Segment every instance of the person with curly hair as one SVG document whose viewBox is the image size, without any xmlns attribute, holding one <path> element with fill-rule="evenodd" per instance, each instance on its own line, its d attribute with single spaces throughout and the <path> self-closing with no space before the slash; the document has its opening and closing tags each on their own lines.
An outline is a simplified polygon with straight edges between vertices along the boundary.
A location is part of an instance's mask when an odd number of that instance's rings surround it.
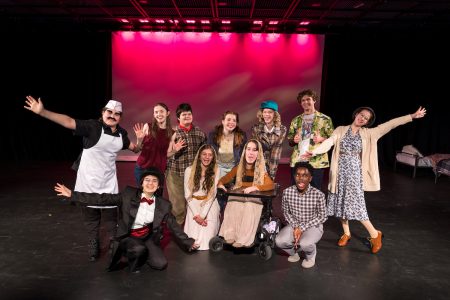
<svg viewBox="0 0 450 300">
<path fill-rule="evenodd" d="M 289 144 L 293 149 L 290 160 L 291 174 L 291 183 L 295 184 L 295 164 L 301 160 L 301 156 L 306 151 L 310 151 L 315 148 L 332 134 L 334 128 L 330 117 L 316 110 L 315 104 L 318 100 L 318 96 L 316 92 L 309 89 L 301 91 L 298 95 L 297 100 L 304 112 L 292 119 L 287 137 Z M 325 171 L 329 166 L 328 153 L 323 153 L 312 158 L 309 162 L 313 168 L 311 185 L 320 190 L 322 189 L 322 184 Z"/>
<path fill-rule="evenodd" d="M 184 176 L 184 192 L 186 200 L 187 211 L 184 230 L 187 235 L 195 239 L 195 243 L 199 245 L 199 250 L 209 250 L 209 242 L 211 238 L 217 235 L 220 223 L 219 218 L 220 210 L 218 202 L 216 200 L 216 188 L 219 178 L 219 171 L 216 153 L 214 149 L 211 145 L 205 144 L 198 151 L 192 165 L 186 168 Z"/>
<path fill-rule="evenodd" d="M 281 117 L 278 111 L 278 104 L 273 100 L 268 100 L 261 103 L 260 108 L 257 113 L 258 123 L 253 126 L 251 130 L 253 139 L 255 139 L 261 143 L 268 172 L 271 178 L 274 180 L 277 172 L 278 166 L 282 151 L 282 144 L 286 136 L 287 128 L 281 124 Z"/>
</svg>

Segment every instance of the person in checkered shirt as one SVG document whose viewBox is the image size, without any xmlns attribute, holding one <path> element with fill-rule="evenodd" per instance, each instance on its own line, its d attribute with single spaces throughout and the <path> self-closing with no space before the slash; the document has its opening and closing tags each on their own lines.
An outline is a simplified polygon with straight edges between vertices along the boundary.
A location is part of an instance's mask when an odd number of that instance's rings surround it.
<svg viewBox="0 0 450 300">
<path fill-rule="evenodd" d="M 305 258 L 301 264 L 303 268 L 310 268 L 314 266 L 317 251 L 316 246 L 323 234 L 323 223 L 327 220 L 326 211 L 326 202 L 324 193 L 310 185 L 312 178 L 313 168 L 308 162 L 297 162 L 294 167 L 295 185 L 289 187 L 283 191 L 282 202 L 282 210 L 288 225 L 283 228 L 276 237 L 276 245 L 290 255 L 288 259 L 289 262 L 296 262 L 300 260 L 299 251 L 305 252 Z"/>
<path fill-rule="evenodd" d="M 169 200 L 172 204 L 172 212 L 176 218 L 178 224 L 183 224 L 185 220 L 186 212 L 184 189 L 184 174 L 187 167 L 191 166 L 198 151 L 201 146 L 206 143 L 206 134 L 198 127 L 193 124 L 193 112 L 190 104 L 186 103 L 180 103 L 176 109 L 176 113 L 178 121 L 178 125 L 175 129 L 168 148 L 167 153 L 168 158 L 166 176 L 167 188 Z"/>
</svg>

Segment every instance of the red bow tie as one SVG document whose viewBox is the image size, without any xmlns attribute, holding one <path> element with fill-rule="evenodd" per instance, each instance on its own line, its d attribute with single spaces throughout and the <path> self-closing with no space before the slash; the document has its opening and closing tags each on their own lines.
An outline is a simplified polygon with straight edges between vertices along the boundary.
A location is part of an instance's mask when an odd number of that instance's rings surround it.
<svg viewBox="0 0 450 300">
<path fill-rule="evenodd" d="M 146 202 L 150 205 L 152 205 L 154 203 L 154 199 L 148 199 L 144 197 L 142 197 L 140 202 Z"/>
</svg>

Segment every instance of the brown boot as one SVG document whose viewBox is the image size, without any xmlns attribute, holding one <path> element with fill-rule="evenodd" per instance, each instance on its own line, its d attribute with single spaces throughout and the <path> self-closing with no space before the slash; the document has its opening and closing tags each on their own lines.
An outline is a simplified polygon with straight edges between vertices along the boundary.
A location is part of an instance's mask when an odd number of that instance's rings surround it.
<svg viewBox="0 0 450 300">
<path fill-rule="evenodd" d="M 343 247 L 345 247 L 348 243 L 351 238 L 351 236 L 344 233 L 341 237 L 338 242 L 338 246 Z"/>
<path fill-rule="evenodd" d="M 369 240 L 371 244 L 371 252 L 374 254 L 380 251 L 382 247 L 382 236 L 383 236 L 381 231 L 378 231 L 378 236 L 375 238 L 369 238 Z"/>
</svg>

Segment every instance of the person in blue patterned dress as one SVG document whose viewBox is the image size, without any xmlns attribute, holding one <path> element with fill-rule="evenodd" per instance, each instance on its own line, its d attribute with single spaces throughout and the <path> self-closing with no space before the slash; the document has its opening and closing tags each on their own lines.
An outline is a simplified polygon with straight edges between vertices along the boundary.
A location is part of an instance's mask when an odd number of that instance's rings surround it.
<svg viewBox="0 0 450 300">
<path fill-rule="evenodd" d="M 373 128 L 368 128 L 374 123 L 375 113 L 371 107 L 360 107 L 354 111 L 352 124 L 348 126 L 339 126 L 333 133 L 331 137 L 326 140 L 319 146 L 303 157 L 309 158 L 318 154 L 324 153 L 334 146 L 330 168 L 329 188 L 327 211 L 328 215 L 340 218 L 344 233 L 338 241 L 338 246 L 345 247 L 351 238 L 348 220 L 359 220 L 370 234 L 371 252 L 375 254 L 382 248 L 382 232 L 376 229 L 370 221 L 367 212 L 364 195 L 364 191 L 380 191 L 380 180 L 378 167 L 377 142 L 381 137 L 397 126 L 405 124 L 417 118 L 425 117 L 426 111 L 422 106 L 414 113 L 390 120 Z"/>
</svg>

